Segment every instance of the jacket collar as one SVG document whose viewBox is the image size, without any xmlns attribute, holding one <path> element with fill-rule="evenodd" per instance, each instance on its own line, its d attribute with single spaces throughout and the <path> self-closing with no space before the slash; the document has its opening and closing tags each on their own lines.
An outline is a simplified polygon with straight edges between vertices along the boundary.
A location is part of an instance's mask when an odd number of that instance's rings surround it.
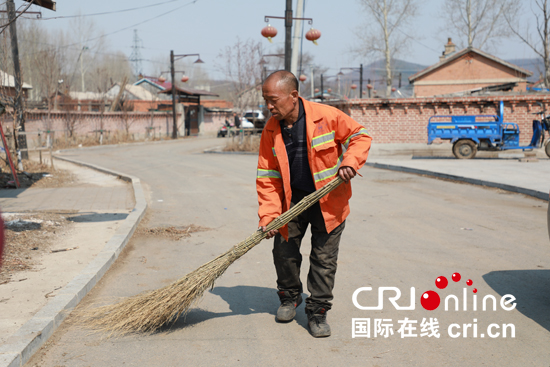
<svg viewBox="0 0 550 367">
<path fill-rule="evenodd" d="M 304 109 L 306 116 L 306 124 L 308 125 L 320 121 L 323 117 L 314 106 L 318 103 L 307 101 L 303 97 L 299 97 L 303 104 Z M 280 132 L 280 122 L 274 118 L 272 116 L 267 122 L 264 128 L 267 130 L 275 132 Z"/>
</svg>

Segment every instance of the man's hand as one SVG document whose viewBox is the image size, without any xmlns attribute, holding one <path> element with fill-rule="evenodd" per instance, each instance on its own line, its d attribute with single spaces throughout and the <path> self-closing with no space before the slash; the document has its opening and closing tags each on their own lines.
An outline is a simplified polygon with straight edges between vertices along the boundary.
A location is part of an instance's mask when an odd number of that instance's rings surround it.
<svg viewBox="0 0 550 367">
<path fill-rule="evenodd" d="M 279 231 L 275 229 L 268 232 L 266 236 L 266 239 L 269 239 L 273 237 L 279 233 Z M 263 232 L 266 232 L 266 226 L 262 226 L 260 227 Z"/>
<path fill-rule="evenodd" d="M 344 181 L 344 182 L 348 183 L 349 181 L 350 180 L 356 176 L 356 173 L 354 169 L 348 166 L 344 166 L 339 168 L 338 174 Z"/>
</svg>

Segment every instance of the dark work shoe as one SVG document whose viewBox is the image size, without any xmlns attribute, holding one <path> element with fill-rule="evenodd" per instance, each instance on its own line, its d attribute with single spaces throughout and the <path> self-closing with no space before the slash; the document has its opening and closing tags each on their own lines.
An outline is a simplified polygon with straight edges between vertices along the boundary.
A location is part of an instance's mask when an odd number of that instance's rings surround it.
<svg viewBox="0 0 550 367">
<path fill-rule="evenodd" d="M 288 322 L 292 321 L 296 314 L 296 309 L 302 302 L 302 298 L 300 293 L 295 297 L 291 297 L 289 293 L 285 291 L 279 291 L 278 294 L 281 300 L 281 304 L 278 309 L 276 317 L 277 321 L 282 322 Z"/>
<path fill-rule="evenodd" d="M 326 308 L 318 308 L 316 311 L 306 310 L 306 312 L 308 319 L 308 325 L 312 336 L 318 338 L 323 337 L 327 337 L 331 335 L 331 331 L 329 326 L 326 320 Z"/>
</svg>

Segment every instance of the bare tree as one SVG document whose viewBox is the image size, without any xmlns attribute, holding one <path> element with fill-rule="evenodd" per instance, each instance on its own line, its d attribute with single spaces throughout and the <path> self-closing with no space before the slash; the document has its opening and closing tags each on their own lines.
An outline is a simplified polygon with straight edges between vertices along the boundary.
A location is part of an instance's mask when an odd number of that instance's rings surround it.
<svg viewBox="0 0 550 367">
<path fill-rule="evenodd" d="M 75 136 L 75 131 L 80 122 L 81 122 L 82 118 L 81 119 L 82 112 L 74 111 L 69 108 L 71 107 L 64 108 L 65 110 L 64 121 L 65 129 L 68 134 L 69 139 L 70 138 L 74 138 Z"/>
<path fill-rule="evenodd" d="M 418 6 L 417 0 L 359 0 L 368 18 L 365 24 L 357 29 L 356 33 L 361 43 L 352 50 L 357 56 L 372 56 L 381 55 L 385 59 L 386 79 L 386 96 L 391 95 L 392 81 L 393 77 L 392 72 L 392 59 L 399 53 L 405 50 L 411 37 L 412 31 L 407 29 L 416 15 Z"/>
<path fill-rule="evenodd" d="M 550 5 L 547 0 L 535 0 L 534 3 L 538 9 L 531 9 L 535 19 L 536 29 L 536 36 L 532 37 L 532 30 L 529 23 L 522 27 L 520 25 L 520 11 L 521 7 L 519 5 L 512 14 L 505 14 L 505 18 L 512 32 L 534 51 L 537 55 L 543 59 L 544 65 L 544 84 L 548 89 L 550 86 Z"/>
<path fill-rule="evenodd" d="M 460 40 L 466 40 L 467 47 L 475 47 L 479 49 L 490 48 L 496 44 L 501 39 L 511 36 L 511 32 L 504 16 L 517 7 L 518 0 L 445 0 L 443 11 L 443 15 L 446 19 L 451 31 L 458 35 Z"/>
<path fill-rule="evenodd" d="M 39 78 L 37 83 L 41 90 L 44 94 L 46 99 L 48 110 L 48 114 L 47 119 L 43 121 L 45 130 L 51 130 L 52 128 L 51 114 L 52 104 L 56 104 L 57 104 L 57 93 L 61 80 L 61 65 L 57 57 L 56 49 L 47 49 L 46 50 L 39 52 L 36 59 L 34 71 L 38 73 Z M 53 103 L 52 103 L 52 99 L 54 99 Z"/>
<path fill-rule="evenodd" d="M 130 139 L 130 130 L 132 126 L 136 121 L 136 120 L 133 114 L 129 113 L 131 107 L 128 106 L 122 110 L 122 115 L 120 121 L 119 119 L 119 123 L 124 130 L 126 135 L 126 139 Z"/>
<path fill-rule="evenodd" d="M 126 55 L 119 51 L 119 52 L 113 54 L 107 53 L 99 54 L 96 59 L 96 64 L 90 71 L 89 75 L 92 78 L 86 82 L 88 90 L 101 93 L 104 93 L 111 88 L 114 84 L 123 80 L 134 80 L 134 77 L 130 63 Z"/>
<path fill-rule="evenodd" d="M 263 52 L 262 43 L 251 39 L 243 41 L 238 38 L 234 45 L 228 46 L 221 51 L 218 56 L 221 61 L 217 66 L 225 75 L 232 85 L 232 91 L 230 98 L 236 108 L 242 110 L 246 108 L 257 106 L 260 101 L 261 95 L 257 89 L 261 84 L 261 76 L 262 70 L 260 62 Z"/>
</svg>

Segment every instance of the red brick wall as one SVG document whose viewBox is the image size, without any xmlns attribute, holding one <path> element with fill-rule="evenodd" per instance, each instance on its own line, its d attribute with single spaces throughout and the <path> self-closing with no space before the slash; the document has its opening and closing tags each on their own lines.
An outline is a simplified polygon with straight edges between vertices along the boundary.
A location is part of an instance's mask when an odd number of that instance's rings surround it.
<svg viewBox="0 0 550 367">
<path fill-rule="evenodd" d="M 496 114 L 500 99 L 504 101 L 504 121 L 517 123 L 520 128 L 520 142 L 525 145 L 530 142 L 532 135 L 532 120 L 539 117 L 531 113 L 542 110 L 536 102 L 542 102 L 550 115 L 550 95 L 518 95 L 511 96 L 471 97 L 437 98 L 383 99 L 354 99 L 335 106 L 347 113 L 366 128 L 372 136 L 375 143 L 379 144 L 390 143 L 427 143 L 427 129 L 428 119 L 434 115 Z"/>
</svg>

